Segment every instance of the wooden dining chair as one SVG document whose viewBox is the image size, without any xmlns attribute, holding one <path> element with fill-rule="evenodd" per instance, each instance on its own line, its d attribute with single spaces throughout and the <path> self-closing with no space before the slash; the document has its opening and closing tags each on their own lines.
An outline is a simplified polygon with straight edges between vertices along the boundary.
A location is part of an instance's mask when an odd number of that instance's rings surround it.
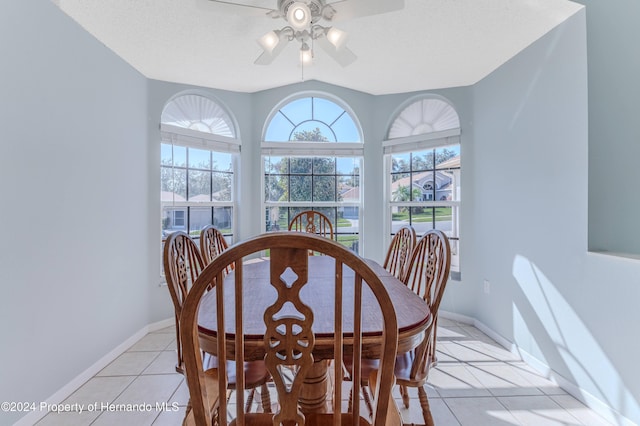
<svg viewBox="0 0 640 426">
<path fill-rule="evenodd" d="M 449 278 L 451 259 L 451 252 L 448 237 L 440 230 L 428 230 L 418 241 L 413 251 L 402 281 L 425 301 L 429 307 L 432 318 L 431 324 L 425 331 L 425 338 L 418 347 L 411 351 L 397 356 L 396 360 L 395 373 L 405 408 L 409 407 L 409 397 L 407 387 L 414 387 L 418 389 L 418 394 L 423 413 L 425 424 L 429 426 L 434 424 L 424 386 L 428 378 L 430 368 L 435 365 L 436 333 L 439 307 Z"/>
<path fill-rule="evenodd" d="M 338 243 L 316 235 L 280 232 L 261 235 L 231 247 L 213 260 L 199 276 L 185 301 L 181 317 L 183 354 L 185 359 L 186 377 L 192 403 L 185 418 L 185 424 L 210 425 L 215 417 L 222 425 L 230 417 L 236 425 L 354 425 L 394 426 L 403 424 L 391 395 L 398 334 L 396 315 L 390 298 L 378 276 L 361 258 Z M 351 353 L 357 371 L 362 357 L 362 341 L 373 338 L 362 333 L 363 294 L 380 312 L 384 332 L 380 338 L 380 367 L 373 375 L 374 405 L 371 424 L 366 416 L 361 416 L 358 403 L 350 413 L 342 402 L 343 383 L 341 363 L 333 363 L 332 374 L 334 381 L 328 401 L 337 401 L 329 413 L 303 413 L 298 404 L 305 376 L 314 364 L 315 341 L 328 341 L 332 351 L 327 356 L 342 359 L 343 353 Z M 246 413 L 229 406 L 224 398 L 218 398 L 226 389 L 227 363 L 222 361 L 217 369 L 204 369 L 201 356 L 198 322 L 201 299 L 212 285 L 215 292 L 216 336 L 236 336 L 217 340 L 216 351 L 220 361 L 256 356 L 263 357 L 275 383 L 278 397 L 278 410 L 274 413 Z M 318 281 L 308 276 L 309 252 L 310 248 L 335 259 L 335 274 L 329 274 L 335 300 L 331 321 L 334 332 L 332 336 L 314 335 L 314 312 L 299 295 L 305 286 L 318 285 Z M 244 312 L 243 299 L 251 296 L 251 278 L 243 279 L 243 262 L 246 257 L 266 250 L 270 251 L 269 282 L 274 289 L 274 300 L 261 312 Z M 243 323 L 256 315 L 262 315 L 265 330 L 262 336 L 244 336 Z M 237 380 L 236 407 L 242 407 L 241 380 Z M 235 262 L 236 270 L 225 279 L 225 267 Z M 241 378 L 244 373 L 241 368 L 236 368 L 236 376 Z M 347 267 L 354 271 L 353 277 L 343 272 Z M 264 351 L 256 355 L 257 347 Z"/>
<path fill-rule="evenodd" d="M 403 225 L 394 236 L 388 248 L 383 267 L 397 278 L 401 279 L 404 275 L 405 270 L 416 242 L 416 233 L 414 228 L 409 225 Z"/>
<path fill-rule="evenodd" d="M 163 262 L 166 280 L 174 307 L 176 335 L 177 357 L 176 371 L 184 374 L 185 368 L 181 340 L 181 328 L 179 320 L 186 297 L 192 285 L 206 266 L 196 244 L 188 234 L 179 231 L 173 233 L 166 239 L 163 254 Z M 265 411 L 270 410 L 271 403 L 268 389 L 266 384 L 269 380 L 270 376 L 263 361 L 257 361 L 244 363 L 245 376 L 246 382 L 245 388 L 251 391 L 248 398 L 248 405 L 250 405 L 254 397 L 255 388 L 260 386 L 263 407 Z M 207 355 L 204 362 L 210 366 L 217 366 L 218 360 L 214 357 Z M 234 375 L 229 380 L 229 389 L 233 390 L 236 386 Z"/>
<path fill-rule="evenodd" d="M 180 341 L 180 329 L 179 318 L 181 313 L 184 300 L 192 284 L 206 265 L 195 242 L 184 232 L 178 231 L 169 235 L 164 242 L 163 261 L 166 282 L 174 306 L 177 352 L 177 357 L 176 372 L 184 373 L 184 365 Z"/>
<path fill-rule="evenodd" d="M 222 233 L 213 225 L 207 225 L 201 230 L 200 237 L 200 251 L 205 264 L 209 264 L 216 257 L 222 252 L 228 248 L 228 244 Z M 231 264 L 226 272 L 228 273 L 235 267 Z"/>
<path fill-rule="evenodd" d="M 319 235 L 330 239 L 334 239 L 334 233 L 332 224 L 329 218 L 325 215 L 317 211 L 308 210 L 299 213 L 292 218 L 288 226 L 289 231 L 296 231 Z"/>
</svg>

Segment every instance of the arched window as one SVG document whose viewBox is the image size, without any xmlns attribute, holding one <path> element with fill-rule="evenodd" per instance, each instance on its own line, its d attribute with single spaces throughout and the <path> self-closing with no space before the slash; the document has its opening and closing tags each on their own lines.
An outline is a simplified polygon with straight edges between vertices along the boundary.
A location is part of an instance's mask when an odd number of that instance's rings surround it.
<svg viewBox="0 0 640 426">
<path fill-rule="evenodd" d="M 232 118 L 220 104 L 205 96 L 190 93 L 177 96 L 166 104 L 161 115 L 161 186 L 162 228 L 163 238 L 170 233 L 178 230 L 185 231 L 196 238 L 204 226 L 212 224 L 221 230 L 229 242 L 233 242 L 234 229 L 235 185 L 235 164 L 240 145 Z"/>
<path fill-rule="evenodd" d="M 411 102 L 400 110 L 391 123 L 388 130 L 388 138 L 383 143 L 388 181 L 387 201 L 389 212 L 390 234 L 393 235 L 402 225 L 411 224 L 419 235 L 430 229 L 440 229 L 449 236 L 452 249 L 452 277 L 459 277 L 459 258 L 458 253 L 459 233 L 460 177 L 460 124 L 458 114 L 449 102 L 440 97 L 428 96 Z"/>
<path fill-rule="evenodd" d="M 264 178 L 263 183 L 265 222 L 264 227 L 266 231 L 287 229 L 289 221 L 298 213 L 305 210 L 317 210 L 329 217 L 333 225 L 336 240 L 358 252 L 360 239 L 361 187 L 360 173 L 362 169 L 363 147 L 360 127 L 351 111 L 340 101 L 323 94 L 303 94 L 287 100 L 274 109 L 265 126 L 262 148 Z"/>
</svg>

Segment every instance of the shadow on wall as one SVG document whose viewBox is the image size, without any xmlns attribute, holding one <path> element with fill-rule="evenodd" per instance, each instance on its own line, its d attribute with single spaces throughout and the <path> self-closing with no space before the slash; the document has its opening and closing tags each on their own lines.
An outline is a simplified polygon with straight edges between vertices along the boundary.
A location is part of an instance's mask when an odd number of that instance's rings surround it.
<svg viewBox="0 0 640 426">
<path fill-rule="evenodd" d="M 557 371 L 569 372 L 570 377 L 563 377 L 580 388 L 583 402 L 593 406 L 594 398 L 608 405 L 606 412 L 598 411 L 609 420 L 620 425 L 629 424 L 629 419 L 640 419 L 640 407 L 611 362 L 586 326 L 563 296 L 559 293 L 554 285 L 535 264 L 524 256 L 516 255 L 513 264 L 513 275 L 518 283 L 521 297 L 514 296 L 513 317 L 514 342 L 521 348 L 535 348 L 538 353 L 533 356 Z M 560 370 L 557 365 L 564 367 Z"/>
</svg>

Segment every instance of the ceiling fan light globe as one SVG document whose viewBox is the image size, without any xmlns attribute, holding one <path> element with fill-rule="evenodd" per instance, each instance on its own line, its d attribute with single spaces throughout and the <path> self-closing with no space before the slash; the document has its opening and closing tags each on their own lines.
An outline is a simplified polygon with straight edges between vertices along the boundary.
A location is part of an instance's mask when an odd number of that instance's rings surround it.
<svg viewBox="0 0 640 426">
<path fill-rule="evenodd" d="M 326 34 L 327 40 L 337 49 L 335 50 L 340 50 L 346 43 L 348 38 L 348 34 L 343 31 L 333 27 L 328 29 Z"/>
<path fill-rule="evenodd" d="M 295 2 L 289 6 L 286 19 L 291 26 L 296 30 L 300 31 L 306 28 L 310 25 L 311 21 L 311 12 L 309 8 L 305 3 L 301 2 Z"/>
<path fill-rule="evenodd" d="M 271 54 L 280 41 L 279 35 L 274 31 L 270 31 L 264 35 L 258 40 L 258 44 L 263 48 L 263 50 Z"/>
<path fill-rule="evenodd" d="M 300 50 L 300 60 L 301 64 L 306 65 L 308 65 L 312 63 L 313 55 L 312 51 L 306 43 L 303 43 L 303 44 Z"/>
</svg>

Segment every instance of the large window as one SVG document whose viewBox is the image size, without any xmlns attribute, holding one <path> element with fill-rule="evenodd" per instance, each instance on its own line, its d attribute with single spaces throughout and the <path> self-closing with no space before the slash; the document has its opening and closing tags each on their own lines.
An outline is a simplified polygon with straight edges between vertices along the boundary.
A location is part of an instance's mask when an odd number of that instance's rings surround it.
<svg viewBox="0 0 640 426">
<path fill-rule="evenodd" d="M 336 101 L 320 96 L 307 96 L 287 102 L 274 113 L 267 124 L 262 148 L 264 179 L 264 230 L 287 230 L 289 221 L 298 213 L 305 210 L 317 210 L 330 218 L 337 241 L 357 252 L 360 244 L 360 218 L 362 202 L 361 195 L 362 145 L 359 128 L 352 115 Z"/>
<path fill-rule="evenodd" d="M 389 180 L 387 194 L 390 230 L 390 238 L 405 224 L 413 226 L 419 236 L 431 229 L 440 229 L 449 237 L 452 250 L 452 277 L 459 277 L 459 249 L 460 163 L 459 122 L 457 114 L 450 104 L 439 98 L 425 98 L 412 103 L 401 111 L 394 120 L 389 130 L 388 139 L 383 143 Z"/>
<path fill-rule="evenodd" d="M 162 234 L 164 239 L 169 233 L 181 230 L 197 238 L 203 226 L 212 224 L 222 231 L 229 243 L 233 242 L 234 229 L 235 155 L 239 150 L 239 145 L 232 120 L 222 107 L 209 98 L 195 94 L 187 94 L 175 98 L 167 104 L 162 114 L 161 175 Z"/>
</svg>

